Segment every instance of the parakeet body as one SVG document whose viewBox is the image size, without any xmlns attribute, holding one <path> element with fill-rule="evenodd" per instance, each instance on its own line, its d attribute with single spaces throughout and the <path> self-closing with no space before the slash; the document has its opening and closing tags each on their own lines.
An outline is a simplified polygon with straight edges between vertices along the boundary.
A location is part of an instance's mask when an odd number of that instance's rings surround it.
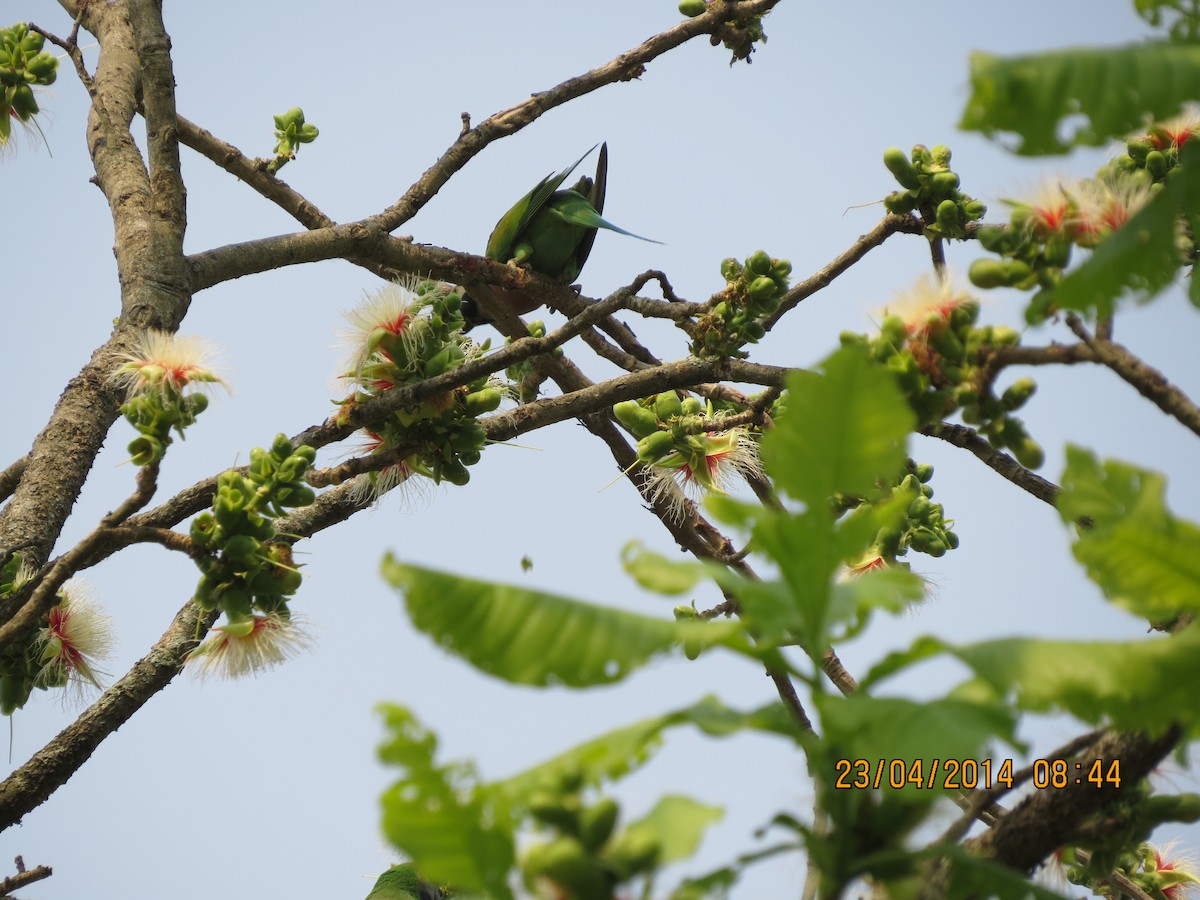
<svg viewBox="0 0 1200 900">
<path fill-rule="evenodd" d="M 603 228 L 643 240 L 648 240 L 612 224 L 601 216 L 605 201 L 607 166 L 607 145 L 602 143 L 594 178 L 582 177 L 569 189 L 559 188 L 588 154 L 560 173 L 544 178 L 500 219 L 489 238 L 485 254 L 490 259 L 528 268 L 566 284 L 572 283 L 579 275 L 591 251 L 598 228 Z M 518 314 L 529 312 L 538 304 L 519 291 L 508 291 L 492 288 L 493 292 Z M 485 321 L 473 300 L 468 295 L 464 300 L 464 314 L 470 326 Z"/>
<path fill-rule="evenodd" d="M 365 900 L 440 900 L 445 896 L 439 889 L 420 880 L 411 864 L 399 864 L 392 866 L 378 877 L 375 885 Z"/>
</svg>

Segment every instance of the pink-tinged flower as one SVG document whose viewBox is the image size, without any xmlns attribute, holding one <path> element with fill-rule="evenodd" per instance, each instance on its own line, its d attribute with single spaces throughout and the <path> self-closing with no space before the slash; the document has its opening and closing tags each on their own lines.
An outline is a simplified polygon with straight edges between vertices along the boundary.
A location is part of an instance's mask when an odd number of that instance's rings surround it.
<svg viewBox="0 0 1200 900">
<path fill-rule="evenodd" d="M 1114 176 L 1106 179 L 1089 179 L 1078 184 L 1074 197 L 1077 203 L 1077 242 L 1084 247 L 1094 246 L 1103 238 L 1120 228 L 1153 197 L 1153 187 L 1142 179 Z"/>
<path fill-rule="evenodd" d="M 1074 225 L 1077 219 L 1077 209 L 1073 200 L 1074 183 L 1066 183 L 1053 179 L 1047 179 L 1042 181 L 1027 199 L 1004 199 L 1004 203 L 1012 207 L 1014 211 L 1012 219 L 1014 227 L 1027 229 L 1037 238 L 1043 240 L 1054 234 L 1066 234 Z"/>
<path fill-rule="evenodd" d="M 80 690 L 89 686 L 99 689 L 104 672 L 96 667 L 96 661 L 110 657 L 115 643 L 110 617 L 101 610 L 89 586 L 72 579 L 59 590 L 60 602 L 47 613 L 45 626 L 38 632 L 39 662 L 41 666 L 36 682 L 44 686 L 72 686 Z"/>
<path fill-rule="evenodd" d="M 403 281 L 388 283 L 374 292 L 366 294 L 364 301 L 355 308 L 343 314 L 349 326 L 340 335 L 340 342 L 348 348 L 351 355 L 346 367 L 347 373 L 344 377 L 356 380 L 365 378 L 368 382 L 385 381 L 363 371 L 371 366 L 372 357 L 392 368 L 406 371 L 418 357 L 429 327 L 428 320 L 420 316 L 421 311 L 430 301 L 414 292 L 419 279 L 411 277 Z M 389 382 L 378 389 L 388 389 L 393 385 Z"/>
<path fill-rule="evenodd" d="M 676 449 L 650 466 L 655 479 L 651 495 L 654 502 L 666 502 L 677 522 L 685 513 L 688 499 L 699 499 L 705 492 L 726 493 L 728 485 L 734 480 L 763 476 L 757 443 L 746 428 L 738 427 L 722 433 L 709 433 L 689 436 L 686 447 Z"/>
<path fill-rule="evenodd" d="M 148 330 L 141 335 L 134 349 L 123 357 L 126 361 L 113 375 L 114 379 L 126 385 L 131 396 L 138 393 L 156 390 L 179 395 L 187 384 L 220 384 L 228 389 L 228 384 L 212 369 L 212 361 L 217 355 L 214 346 L 205 339 L 193 336 L 181 336 L 155 330 Z"/>
<path fill-rule="evenodd" d="M 970 295 L 958 289 L 950 276 L 940 278 L 928 273 L 919 278 L 912 288 L 906 292 L 897 295 L 896 300 L 882 311 L 884 315 L 896 315 L 902 320 L 911 339 L 919 339 L 943 330 L 949 325 L 951 316 L 956 309 L 968 307 L 978 302 Z"/>
<path fill-rule="evenodd" d="M 271 668 L 293 658 L 313 646 L 313 638 L 304 621 L 288 614 L 273 613 L 265 615 L 256 615 L 242 621 L 214 627 L 211 636 L 189 654 L 188 663 L 200 679 L 215 676 L 232 679 Z"/>
<path fill-rule="evenodd" d="M 1158 151 L 1164 151 L 1172 149 L 1177 150 L 1183 146 L 1186 142 L 1200 132 L 1200 117 L 1193 112 L 1189 112 L 1154 126 L 1150 131 L 1146 138 Z"/>
<path fill-rule="evenodd" d="M 877 570 L 887 567 L 889 563 L 877 550 L 870 550 L 864 554 L 852 564 L 848 563 L 838 580 L 844 581 Z"/>
<path fill-rule="evenodd" d="M 1176 842 L 1172 842 L 1160 848 L 1152 844 L 1143 844 L 1145 864 L 1143 868 L 1143 877 L 1147 876 L 1148 886 L 1159 891 L 1168 900 L 1184 900 L 1197 895 L 1196 886 L 1200 884 L 1200 876 L 1197 872 L 1194 860 L 1187 854 L 1175 853 Z"/>
<path fill-rule="evenodd" d="M 373 502 L 400 485 L 407 485 L 414 474 L 419 474 L 418 469 L 405 459 L 382 469 L 356 476 L 350 498 L 356 502 Z M 373 454 L 385 451 L 391 446 L 386 438 L 375 431 L 363 429 L 361 433 L 364 439 L 354 454 Z M 415 483 L 428 484 L 422 478 Z"/>
</svg>

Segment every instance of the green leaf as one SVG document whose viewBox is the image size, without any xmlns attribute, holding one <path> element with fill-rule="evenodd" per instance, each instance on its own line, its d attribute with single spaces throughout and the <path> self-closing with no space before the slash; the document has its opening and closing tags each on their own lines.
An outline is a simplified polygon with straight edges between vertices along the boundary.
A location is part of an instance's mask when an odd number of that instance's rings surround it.
<svg viewBox="0 0 1200 900">
<path fill-rule="evenodd" d="M 1184 103 L 1197 99 L 1197 85 L 1200 81 L 1200 45 L 1151 42 L 1113 48 L 1077 48 L 1031 55 L 1003 58 L 978 52 L 971 55 L 971 93 L 959 127 L 995 138 L 1008 134 L 1018 139 L 1010 148 L 1023 155 L 1061 154 L 1080 144 L 1098 146 L 1144 127 L 1146 115 L 1162 120 L 1178 113 Z M 1081 115 L 1085 121 L 1068 127 Z"/>
<path fill-rule="evenodd" d="M 471 580 L 416 566 L 397 563 L 390 555 L 383 562 L 383 577 L 404 594 L 406 606 L 414 626 L 482 671 L 514 683 L 541 686 L 556 684 L 580 687 L 616 682 L 657 655 L 665 654 L 685 639 L 701 647 L 721 644 L 756 657 L 738 622 L 681 622 L 644 616 L 517 587 Z"/>
<path fill-rule="evenodd" d="M 512 808 L 522 808 L 532 793 L 547 785 L 558 785 L 568 776 L 581 779 L 583 784 L 592 786 L 622 777 L 647 762 L 660 744 L 665 729 L 690 724 L 709 736 L 722 737 L 750 729 L 795 738 L 797 728 L 779 702 L 748 712 L 731 709 L 714 696 L 707 696 L 693 705 L 612 731 L 579 745 L 552 759 L 504 781 L 494 783 L 490 789 L 498 791 Z"/>
<path fill-rule="evenodd" d="M 452 884 L 459 889 L 499 898 L 511 898 L 506 878 L 514 861 L 513 826 L 506 807 L 478 785 L 473 769 L 465 764 L 436 765 L 437 737 L 425 729 L 411 712 L 401 706 L 387 705 L 381 707 L 389 735 L 379 750 L 382 761 L 403 768 L 404 776 L 382 794 L 383 830 L 389 840 L 410 857 L 417 870 L 431 880 Z"/>
<path fill-rule="evenodd" d="M 622 548 L 622 561 L 626 571 L 644 588 L 664 595 L 673 596 L 683 594 L 693 590 L 698 582 L 709 577 L 708 571 L 700 563 L 671 559 L 645 549 L 639 541 L 631 541 Z"/>
<path fill-rule="evenodd" d="M 822 363 L 823 374 L 799 371 L 790 376 L 788 410 L 763 440 L 763 455 L 769 473 L 781 488 L 813 509 L 824 509 L 836 492 L 862 496 L 874 486 L 876 480 L 899 470 L 904 460 L 904 440 L 916 423 L 891 374 L 866 358 L 863 348 L 842 347 Z"/>
<path fill-rule="evenodd" d="M 995 861 L 972 854 L 961 844 L 936 846 L 929 851 L 928 856 L 949 856 L 953 861 L 949 884 L 948 896 L 955 897 L 985 896 L 997 900 L 1067 900 L 1064 895 L 1036 883 L 1025 875 Z"/>
<path fill-rule="evenodd" d="M 668 863 L 688 858 L 696 851 L 708 827 L 722 818 L 724 813 L 722 808 L 707 806 L 687 796 L 667 795 L 660 799 L 651 812 L 625 829 L 625 833 L 644 835 L 654 840 L 660 846 L 659 863 Z"/>
<path fill-rule="evenodd" d="M 1057 501 L 1060 512 L 1068 523 L 1089 516 L 1093 526 L 1079 529 L 1073 548 L 1074 555 L 1109 599 L 1133 613 L 1156 622 L 1187 611 L 1200 612 L 1200 526 L 1172 516 L 1166 506 L 1164 476 L 1119 462 L 1106 460 L 1102 469 L 1095 456 L 1081 448 L 1067 447 L 1068 465 L 1063 477 L 1063 489 Z"/>
<path fill-rule="evenodd" d="M 997 737 L 1015 746 L 1016 713 L 1001 702 L 980 703 L 954 697 L 920 701 L 897 698 L 878 698 L 859 693 L 846 697 L 825 694 L 818 702 L 824 734 L 830 742 L 851 759 L 865 759 L 874 766 L 879 760 L 925 760 L 924 773 L 928 774 L 933 760 L 979 759 L 981 751 Z M 889 773 L 884 770 L 881 785 L 887 787 Z"/>
<path fill-rule="evenodd" d="M 1153 638 L 1131 643 L 1042 641 L 1017 638 L 980 643 L 951 651 L 1001 694 L 1014 696 L 1017 708 L 1035 712 L 1068 712 L 1088 723 L 1109 722 L 1118 730 L 1162 730 L 1176 721 L 1186 726 L 1200 718 L 1200 709 L 1195 702 L 1195 686 L 1200 677 L 1200 631 L 1194 626 L 1170 637 Z"/>
<path fill-rule="evenodd" d="M 1190 164 L 1178 167 L 1154 197 L 1124 225 L 1102 241 L 1086 261 L 1070 273 L 1054 288 L 1038 293 L 1033 302 L 1037 308 L 1044 309 L 1050 306 L 1095 313 L 1100 316 L 1112 315 L 1117 299 L 1127 294 L 1137 294 L 1141 301 L 1149 300 L 1174 281 L 1182 260 L 1177 244 L 1180 217 L 1188 212 L 1193 215 L 1200 200 L 1200 152 L 1185 145 L 1184 153 Z"/>
</svg>

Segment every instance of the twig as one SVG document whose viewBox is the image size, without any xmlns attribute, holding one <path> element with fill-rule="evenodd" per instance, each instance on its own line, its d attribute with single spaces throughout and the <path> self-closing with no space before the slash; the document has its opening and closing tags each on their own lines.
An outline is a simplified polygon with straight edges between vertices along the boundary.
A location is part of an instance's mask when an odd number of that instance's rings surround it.
<svg viewBox="0 0 1200 900">
<path fill-rule="evenodd" d="M 53 873 L 52 867 L 41 865 L 26 870 L 22 857 L 18 855 L 15 859 L 16 874 L 0 880 L 0 900 L 7 900 L 14 891 L 50 877 Z"/>
<path fill-rule="evenodd" d="M 1200 436 L 1200 408 L 1181 391 L 1169 382 L 1162 373 L 1148 365 L 1122 345 L 1090 335 L 1077 315 L 1069 314 L 1066 323 L 1096 355 L 1098 361 L 1113 371 L 1164 412 L 1174 418 L 1194 433 Z"/>
<path fill-rule="evenodd" d="M 1054 506 L 1060 490 L 1058 486 L 1020 465 L 1015 459 L 996 449 L 973 429 L 967 426 L 943 422 L 920 428 L 922 434 L 937 438 L 969 451 L 1003 477 L 1049 505 Z"/>
<path fill-rule="evenodd" d="M 26 454 L 12 463 L 0 473 L 0 503 L 12 495 L 24 474 L 29 464 L 30 454 Z"/>
</svg>

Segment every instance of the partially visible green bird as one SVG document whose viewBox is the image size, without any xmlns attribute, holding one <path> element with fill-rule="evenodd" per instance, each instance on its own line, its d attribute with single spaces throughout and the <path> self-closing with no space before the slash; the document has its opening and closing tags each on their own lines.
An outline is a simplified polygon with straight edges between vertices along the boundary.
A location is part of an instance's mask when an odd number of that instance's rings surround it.
<svg viewBox="0 0 1200 900">
<path fill-rule="evenodd" d="M 372 890 L 365 900 L 440 900 L 447 896 L 439 889 L 420 880 L 411 864 L 398 864 L 392 866 L 379 876 Z"/>
<path fill-rule="evenodd" d="M 522 266 L 570 285 L 579 275 L 591 251 L 598 228 L 602 228 L 643 240 L 649 240 L 610 223 L 601 216 L 604 208 L 608 157 L 606 143 L 601 145 L 594 179 L 583 175 L 571 188 L 560 190 L 560 186 L 595 147 L 591 148 L 574 164 L 556 175 L 549 175 L 541 180 L 499 220 L 488 241 L 485 254 L 488 258 L 516 266 Z M 493 292 L 519 315 L 535 309 L 539 302 L 526 297 L 522 292 L 492 288 Z M 469 328 L 486 320 L 472 298 L 464 296 L 464 314 Z"/>
</svg>

